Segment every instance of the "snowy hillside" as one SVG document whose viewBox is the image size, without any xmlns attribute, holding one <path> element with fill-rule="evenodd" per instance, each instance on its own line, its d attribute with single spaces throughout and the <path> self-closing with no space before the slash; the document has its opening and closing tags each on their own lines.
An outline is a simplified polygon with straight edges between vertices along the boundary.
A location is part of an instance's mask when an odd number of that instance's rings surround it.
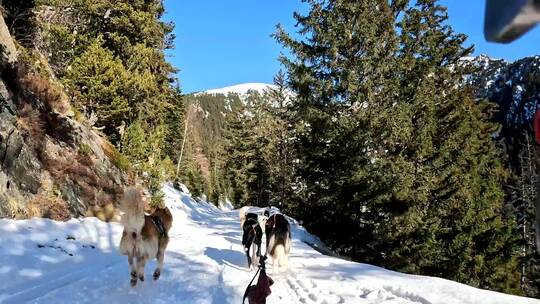
<svg viewBox="0 0 540 304">
<path fill-rule="evenodd" d="M 517 131 L 519 134 L 531 122 L 533 115 L 538 105 L 538 96 L 540 96 L 539 86 L 540 80 L 538 76 L 540 72 L 540 56 L 527 57 L 513 62 L 508 62 L 504 60 L 491 58 L 485 55 L 481 55 L 476 57 L 469 57 L 463 58 L 463 62 L 472 66 L 474 71 L 467 79 L 468 84 L 471 84 L 478 99 L 486 99 L 498 105 L 499 111 L 496 116 L 496 120 L 502 124 L 509 132 L 513 133 Z"/>
<path fill-rule="evenodd" d="M 116 250 L 122 229 L 119 224 L 102 222 L 94 218 L 73 219 L 68 222 L 56 222 L 44 219 L 20 220 L 0 220 L 0 282 L 0 303 L 217 303 L 241 303 L 241 297 L 253 274 L 246 267 L 246 260 L 240 244 L 241 232 L 236 211 L 222 211 L 207 203 L 197 203 L 187 195 L 166 186 L 164 190 L 167 204 L 173 213 L 174 223 L 170 233 L 171 239 L 165 259 L 165 267 L 159 282 L 148 279 L 132 289 L 129 285 L 129 273 L 126 258 L 119 255 Z M 538 300 L 511 296 L 482 290 L 438 278 L 407 275 L 364 264 L 355 263 L 322 255 L 302 241 L 317 242 L 315 238 L 293 221 L 293 247 L 290 260 L 291 266 L 288 272 L 273 276 L 269 266 L 269 274 L 275 281 L 268 303 L 293 303 L 426 304 L 461 304 L 474 303 L 497 304 L 539 304 Z M 145 269 L 149 275 L 156 263 L 152 262 Z"/>
<path fill-rule="evenodd" d="M 270 88 L 275 88 L 275 86 L 271 84 L 259 83 L 245 83 L 243 84 L 239 84 L 222 88 L 208 90 L 201 93 L 212 94 L 222 94 L 226 95 L 230 93 L 236 93 L 234 94 L 244 95 L 251 91 L 255 91 L 261 94 L 266 90 Z"/>
</svg>

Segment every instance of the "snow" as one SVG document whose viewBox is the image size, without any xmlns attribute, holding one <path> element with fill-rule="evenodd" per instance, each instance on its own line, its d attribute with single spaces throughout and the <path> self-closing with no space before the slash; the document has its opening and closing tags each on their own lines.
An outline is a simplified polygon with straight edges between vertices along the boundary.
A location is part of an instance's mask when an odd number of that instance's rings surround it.
<svg viewBox="0 0 540 304">
<path fill-rule="evenodd" d="M 239 84 L 222 88 L 217 89 L 213 89 L 202 92 L 208 94 L 222 94 L 227 95 L 233 93 L 241 95 L 245 95 L 250 91 L 255 91 L 261 94 L 270 88 L 275 88 L 275 86 L 271 84 L 261 83 L 242 83 L 244 84 Z"/>
<path fill-rule="evenodd" d="M 230 211 L 234 209 L 232 202 L 227 198 L 226 197 L 224 201 L 219 200 L 219 209 L 221 209 L 223 211 Z"/>
<path fill-rule="evenodd" d="M 175 190 L 170 184 L 163 187 L 166 203 L 173 213 L 174 221 L 170 234 L 171 240 L 166 252 L 164 269 L 158 282 L 150 278 L 156 262 L 150 262 L 146 268 L 147 279 L 132 289 L 129 285 L 129 272 L 126 258 L 116 252 L 122 229 L 118 223 L 104 223 L 95 218 L 73 219 L 67 222 L 57 222 L 45 219 L 16 220 L 0 219 L 0 226 L 0 303 L 193 303 L 197 304 L 216 303 L 240 303 L 246 286 L 255 273 L 246 268 L 247 263 L 240 244 L 241 233 L 237 210 L 229 210 L 230 206 L 222 206 L 223 210 L 203 201 L 197 202 L 190 197 L 185 186 L 183 192 Z M 272 267 L 267 267 L 269 274 L 275 281 L 268 304 L 323 303 L 394 304 L 462 304 L 475 303 L 498 304 L 539 304 L 537 300 L 482 290 L 439 278 L 408 275 L 365 264 L 352 262 L 318 253 L 326 251 L 324 245 L 314 236 L 308 233 L 296 220 L 290 219 L 292 226 L 293 243 L 289 270 L 276 275 L 272 274 Z M 313 244 L 317 251 L 305 243 Z"/>
<path fill-rule="evenodd" d="M 462 61 L 469 61 L 467 62 L 473 61 L 477 58 L 473 56 L 464 56 L 459 59 Z"/>
</svg>

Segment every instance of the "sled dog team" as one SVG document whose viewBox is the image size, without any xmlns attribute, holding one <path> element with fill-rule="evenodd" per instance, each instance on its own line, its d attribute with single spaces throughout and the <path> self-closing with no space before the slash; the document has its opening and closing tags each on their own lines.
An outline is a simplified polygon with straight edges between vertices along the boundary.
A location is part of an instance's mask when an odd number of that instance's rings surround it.
<svg viewBox="0 0 540 304">
<path fill-rule="evenodd" d="M 136 286 L 138 280 L 144 281 L 144 270 L 146 262 L 151 259 L 157 259 L 157 266 L 153 274 L 153 280 L 159 279 L 163 266 L 164 254 L 169 241 L 168 233 L 172 225 L 172 214 L 168 208 L 158 208 L 150 215 L 145 214 L 144 209 L 145 197 L 142 188 L 134 186 L 126 189 L 120 203 L 120 209 L 123 213 L 121 221 L 124 228 L 119 248 L 120 253 L 128 257 L 131 279 L 131 286 Z M 261 256 L 262 235 L 266 234 L 266 253 L 272 257 L 274 273 L 278 273 L 281 267 L 287 267 L 291 243 L 291 237 L 290 224 L 284 216 L 278 213 L 271 214 L 266 209 L 263 216 L 249 211 L 247 207 L 242 207 L 239 212 L 241 226 L 243 230 L 242 243 L 250 269 L 258 266 Z"/>
<path fill-rule="evenodd" d="M 243 230 L 242 244 L 248 260 L 248 265 L 251 269 L 258 266 L 261 256 L 261 246 L 263 232 L 266 236 L 266 254 L 272 257 L 273 265 L 273 273 L 278 273 L 281 267 L 287 268 L 288 264 L 288 256 L 291 246 L 291 236 L 290 225 L 284 215 L 277 213 L 270 214 L 269 210 L 265 210 L 263 215 L 258 215 L 257 213 L 249 212 L 249 207 L 244 207 L 239 210 L 240 223 Z"/>
</svg>

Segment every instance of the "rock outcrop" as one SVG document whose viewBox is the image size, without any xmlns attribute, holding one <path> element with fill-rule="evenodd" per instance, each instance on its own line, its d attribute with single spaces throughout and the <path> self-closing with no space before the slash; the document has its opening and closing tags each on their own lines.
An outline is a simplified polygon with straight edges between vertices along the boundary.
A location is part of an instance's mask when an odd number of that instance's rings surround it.
<svg viewBox="0 0 540 304">
<path fill-rule="evenodd" d="M 3 57 L 0 66 L 1 75 L 0 82 L 0 217 L 22 218 L 36 216 L 43 216 L 63 220 L 80 215 L 101 215 L 103 219 L 109 220 L 115 216 L 114 205 L 127 180 L 126 173 L 114 165 L 118 153 L 110 143 L 82 119 L 78 120 L 74 118 L 65 94 L 53 78 L 41 75 L 33 68 L 33 62 L 24 61 L 11 36 L 2 17 L 0 17 L 0 41 Z"/>
<path fill-rule="evenodd" d="M 9 32 L 9 30 L 3 18 L 0 18 L 0 42 L 2 45 L 4 49 L 4 55 L 6 56 L 7 62 L 13 64 L 17 59 L 17 54 L 18 54 L 14 43 Z"/>
</svg>

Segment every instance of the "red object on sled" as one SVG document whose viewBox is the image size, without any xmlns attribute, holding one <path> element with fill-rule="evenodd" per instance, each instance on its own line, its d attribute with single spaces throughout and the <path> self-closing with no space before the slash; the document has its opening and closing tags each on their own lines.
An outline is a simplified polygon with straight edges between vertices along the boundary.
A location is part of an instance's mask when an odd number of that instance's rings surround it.
<svg viewBox="0 0 540 304">
<path fill-rule="evenodd" d="M 533 126 L 536 144 L 540 144 L 540 108 L 538 109 L 537 109 L 534 116 L 533 125 Z"/>
<path fill-rule="evenodd" d="M 259 277 L 256 285 L 249 285 L 244 295 L 244 299 L 243 303 L 245 303 L 245 299 L 247 298 L 249 304 L 266 304 L 266 299 L 271 293 L 270 286 L 275 282 L 271 278 L 267 276 L 263 266 L 260 270 Z"/>
<path fill-rule="evenodd" d="M 248 297 L 250 304 L 266 304 L 266 299 L 271 293 L 270 286 L 274 283 L 272 279 L 268 277 L 263 269 L 260 274 L 254 292 L 250 293 Z"/>
</svg>

